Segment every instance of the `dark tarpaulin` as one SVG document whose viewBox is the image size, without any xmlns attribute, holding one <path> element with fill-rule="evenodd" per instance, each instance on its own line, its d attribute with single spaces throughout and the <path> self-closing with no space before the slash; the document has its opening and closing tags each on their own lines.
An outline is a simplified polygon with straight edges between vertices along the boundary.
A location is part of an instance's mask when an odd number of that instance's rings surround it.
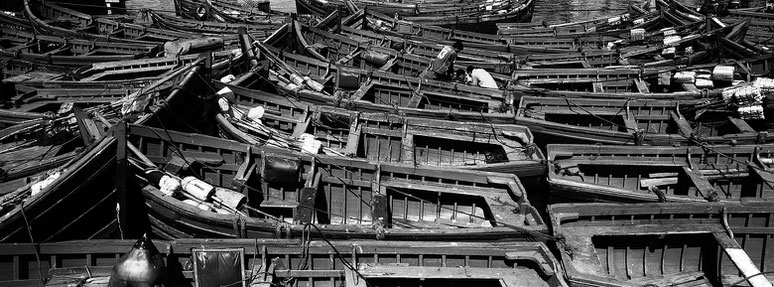
<svg viewBox="0 0 774 287">
<path fill-rule="evenodd" d="M 194 258 L 195 274 L 197 286 L 202 287 L 237 286 L 244 286 L 244 249 L 193 249 Z"/>
</svg>

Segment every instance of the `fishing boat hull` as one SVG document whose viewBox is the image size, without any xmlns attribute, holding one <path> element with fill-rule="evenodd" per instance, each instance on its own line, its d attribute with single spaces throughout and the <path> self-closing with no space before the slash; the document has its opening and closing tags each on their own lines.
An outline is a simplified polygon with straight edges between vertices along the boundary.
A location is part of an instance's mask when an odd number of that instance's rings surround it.
<svg viewBox="0 0 774 287">
<path fill-rule="evenodd" d="M 220 214 L 163 194 L 136 177 L 138 185 L 144 186 L 145 203 L 149 221 L 155 232 L 164 238 L 215 237 L 237 238 L 302 236 L 308 223 L 321 225 L 323 237 L 401 240 L 517 240 L 541 237 L 545 227 L 536 209 L 527 202 L 526 193 L 516 177 L 511 175 L 439 168 L 427 168 L 385 163 L 376 164 L 347 158 L 294 153 L 279 149 L 258 147 L 218 138 L 162 131 L 142 126 L 129 126 L 127 138 L 150 162 L 162 169 L 183 172 L 210 180 L 213 185 L 240 190 L 247 196 L 249 217 L 232 212 Z M 292 166 L 301 165 L 301 176 L 295 170 L 281 180 L 270 176 L 275 161 Z"/>
<path fill-rule="evenodd" d="M 548 182 L 552 190 L 552 198 L 557 202 L 646 202 L 667 201 L 704 202 L 708 200 L 730 202 L 769 199 L 771 191 L 767 159 L 772 154 L 772 147 L 768 145 L 707 145 L 692 147 L 641 147 L 585 145 L 549 145 L 547 149 L 554 165 L 549 166 Z"/>
<path fill-rule="evenodd" d="M 121 187 L 115 183 L 121 178 L 117 165 L 118 155 L 125 151 L 125 145 L 119 145 L 115 130 L 103 131 L 110 123 L 105 120 L 82 125 L 81 130 L 83 139 L 96 138 L 95 143 L 89 145 L 69 162 L 50 170 L 50 174 L 45 174 L 48 184 L 30 183 L 14 191 L 13 195 L 29 193 L 35 189 L 35 194 L 20 200 L 19 204 L 6 210 L 0 219 L 0 242 L 44 242 L 85 238 L 118 238 L 124 231 L 131 232 L 118 226 L 135 226 L 142 223 L 121 221 L 120 216 L 128 209 Z M 167 97 L 153 106 L 146 107 L 150 112 L 137 116 L 129 116 L 125 118 L 139 124 L 189 131 L 206 130 L 206 124 L 193 120 L 199 119 L 208 106 L 205 98 L 199 97 L 208 81 L 200 73 L 200 67 L 189 66 L 180 68 L 165 79 L 160 79 L 157 88 L 167 81 L 180 80 L 176 86 L 157 90 L 157 92 L 168 92 Z"/>
<path fill-rule="evenodd" d="M 550 206 L 555 235 L 565 238 L 557 243 L 570 282 L 574 286 L 609 286 L 653 284 L 718 285 L 724 286 L 746 281 L 752 286 L 771 286 L 769 275 L 763 275 L 771 268 L 770 259 L 771 246 L 764 243 L 772 231 L 767 219 L 772 213 L 771 203 L 750 201 L 745 203 L 721 204 L 658 203 L 652 204 L 559 204 Z"/>
<path fill-rule="evenodd" d="M 205 272 L 213 272 L 210 266 L 198 265 L 207 262 L 202 256 L 223 259 L 231 259 L 230 264 L 217 264 L 219 273 L 233 272 L 247 280 L 245 284 L 272 285 L 292 280 L 294 284 L 332 287 L 347 284 L 376 284 L 395 285 L 420 283 L 425 286 L 442 286 L 446 284 L 486 284 L 483 286 L 519 285 L 559 287 L 567 286 L 557 261 L 543 243 L 479 243 L 475 244 L 434 242 L 320 241 L 242 239 L 238 240 L 206 239 L 181 239 L 173 241 L 151 241 L 165 263 L 164 282 L 168 287 L 194 284 Z M 27 244 L 2 244 L 0 258 L 5 262 L 15 262 L 17 268 L 4 269 L 0 286 L 40 286 L 42 277 L 52 284 L 68 284 L 83 281 L 98 282 L 110 275 L 112 267 L 121 255 L 132 250 L 134 242 L 129 240 L 82 240 L 42 244 L 38 246 Z M 194 260 L 199 269 L 193 271 Z"/>
</svg>

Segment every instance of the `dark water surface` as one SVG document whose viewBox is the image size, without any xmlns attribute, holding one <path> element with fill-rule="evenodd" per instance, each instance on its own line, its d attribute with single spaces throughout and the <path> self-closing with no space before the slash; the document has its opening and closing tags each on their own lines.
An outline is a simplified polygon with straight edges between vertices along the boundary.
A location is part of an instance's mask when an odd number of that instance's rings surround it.
<svg viewBox="0 0 774 287">
<path fill-rule="evenodd" d="M 602 17 L 625 12 L 630 3 L 641 3 L 640 1 L 626 0 L 536 0 L 537 2 L 533 19 L 534 22 L 570 22 Z M 127 0 L 126 4 L 128 8 L 150 8 L 156 10 L 174 11 L 174 5 L 172 0 Z M 271 0 L 271 4 L 272 8 L 280 11 L 295 12 L 295 0 Z M 695 5 L 700 4 L 702 0 L 684 0 L 685 3 Z"/>
</svg>

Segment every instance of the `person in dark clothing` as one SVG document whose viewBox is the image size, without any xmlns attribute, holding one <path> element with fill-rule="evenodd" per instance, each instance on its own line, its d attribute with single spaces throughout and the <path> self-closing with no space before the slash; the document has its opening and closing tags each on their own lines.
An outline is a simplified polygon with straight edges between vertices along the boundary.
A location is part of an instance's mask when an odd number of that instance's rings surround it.
<svg viewBox="0 0 774 287">
<path fill-rule="evenodd" d="M 452 46 L 444 46 L 435 59 L 431 61 L 430 65 L 420 76 L 421 78 L 433 80 L 440 80 L 451 81 L 454 76 L 454 65 L 458 53 L 463 50 L 463 43 L 457 40 Z"/>
</svg>

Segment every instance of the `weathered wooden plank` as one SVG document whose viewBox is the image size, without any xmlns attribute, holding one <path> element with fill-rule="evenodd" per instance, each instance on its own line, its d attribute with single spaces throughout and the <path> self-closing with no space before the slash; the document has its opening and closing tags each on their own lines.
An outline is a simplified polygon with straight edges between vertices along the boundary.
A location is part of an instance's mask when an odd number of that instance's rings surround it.
<svg viewBox="0 0 774 287">
<path fill-rule="evenodd" d="M 355 119 L 351 124 L 347 140 L 347 144 L 344 151 L 344 155 L 357 154 L 359 147 L 360 143 L 360 139 L 362 135 L 363 130 L 363 126 Z"/>
<path fill-rule="evenodd" d="M 678 129 L 680 134 L 686 137 L 690 137 L 693 133 L 693 129 L 688 121 L 683 118 L 678 116 L 675 112 L 670 112 L 670 118 L 676 125 Z"/>
<path fill-rule="evenodd" d="M 392 227 L 392 218 L 390 209 L 389 204 L 389 199 L 383 194 L 377 193 L 372 194 L 371 211 L 371 216 L 372 220 L 380 222 L 384 227 L 388 228 Z"/>
<path fill-rule="evenodd" d="M 700 193 L 704 198 L 717 200 L 717 193 L 714 188 L 712 184 L 702 175 L 700 171 L 684 166 L 682 168 L 683 170 L 693 183 Z"/>
<path fill-rule="evenodd" d="M 772 284 L 760 271 L 741 247 L 735 240 L 731 238 L 725 233 L 714 233 L 713 235 L 729 258 L 745 277 L 750 284 L 755 287 L 769 287 L 773 286 Z"/>
<path fill-rule="evenodd" d="M 296 215 L 295 220 L 301 223 L 312 223 L 313 216 L 316 209 L 314 209 L 317 196 L 317 188 L 307 187 L 301 188 L 301 193 L 299 197 L 298 207 L 296 211 Z"/>
<path fill-rule="evenodd" d="M 739 132 L 744 133 L 750 132 L 751 133 L 757 133 L 757 131 L 753 128 L 744 120 L 738 118 L 732 117 L 727 117 L 728 121 L 733 124 L 736 128 L 738 128 Z"/>
</svg>

